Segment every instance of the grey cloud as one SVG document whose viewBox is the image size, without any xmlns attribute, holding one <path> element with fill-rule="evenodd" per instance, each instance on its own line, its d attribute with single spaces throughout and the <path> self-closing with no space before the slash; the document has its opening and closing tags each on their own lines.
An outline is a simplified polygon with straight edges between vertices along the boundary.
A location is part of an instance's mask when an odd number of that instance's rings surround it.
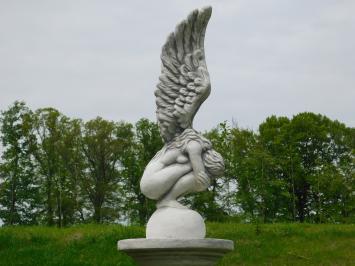
<svg viewBox="0 0 355 266">
<path fill-rule="evenodd" d="M 355 1 L 316 0 L 312 1 L 259 1 L 255 0 L 231 1 L 162 1 L 35 1 L 1 1 L 0 14 L 0 109 L 4 109 L 17 99 L 24 100 L 33 108 L 52 106 L 70 116 L 90 119 L 99 115 L 112 120 L 125 120 L 133 122 L 144 116 L 154 120 L 155 109 L 153 92 L 160 72 L 160 49 L 167 35 L 192 9 L 210 4 L 214 7 L 206 38 L 206 54 L 213 87 L 211 96 L 202 107 L 196 118 L 196 127 L 201 130 L 208 129 L 225 120 L 235 119 L 240 126 L 256 129 L 258 124 L 272 114 L 289 116 L 304 111 L 319 112 L 354 127 L 355 71 L 354 67 L 355 55 L 355 19 L 351 12 L 355 7 Z"/>
</svg>

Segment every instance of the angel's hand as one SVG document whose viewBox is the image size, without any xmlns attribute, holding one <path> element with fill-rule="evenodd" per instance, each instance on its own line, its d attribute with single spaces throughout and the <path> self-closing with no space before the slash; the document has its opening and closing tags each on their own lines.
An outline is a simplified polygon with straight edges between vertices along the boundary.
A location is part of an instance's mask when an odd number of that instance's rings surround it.
<svg viewBox="0 0 355 266">
<path fill-rule="evenodd" d="M 197 186 L 197 190 L 199 191 L 203 191 L 207 189 L 210 185 L 210 179 L 206 173 L 205 171 L 202 171 L 198 173 L 196 182 Z"/>
</svg>

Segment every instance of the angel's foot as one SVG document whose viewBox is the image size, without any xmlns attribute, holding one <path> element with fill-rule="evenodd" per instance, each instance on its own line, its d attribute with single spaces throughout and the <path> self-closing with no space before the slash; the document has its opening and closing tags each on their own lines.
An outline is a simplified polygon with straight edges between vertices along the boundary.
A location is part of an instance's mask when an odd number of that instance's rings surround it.
<svg viewBox="0 0 355 266">
<path fill-rule="evenodd" d="M 187 207 L 175 200 L 161 199 L 163 200 L 158 201 L 156 205 L 158 209 L 163 207 L 167 207 L 183 209 L 188 209 L 188 207 Z"/>
</svg>

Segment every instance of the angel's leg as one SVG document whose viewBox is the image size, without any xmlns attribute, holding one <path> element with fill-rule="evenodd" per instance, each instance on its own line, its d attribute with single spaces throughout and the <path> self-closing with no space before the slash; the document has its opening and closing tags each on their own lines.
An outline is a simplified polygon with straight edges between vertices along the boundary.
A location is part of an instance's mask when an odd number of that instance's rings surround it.
<svg viewBox="0 0 355 266">
<path fill-rule="evenodd" d="M 157 208 L 165 207 L 187 208 L 181 204 L 177 201 L 178 198 L 183 196 L 184 195 L 195 191 L 196 189 L 196 179 L 193 173 L 193 171 L 191 171 L 191 172 L 185 175 L 178 180 L 167 194 L 163 196 L 161 200 L 157 203 Z"/>
<path fill-rule="evenodd" d="M 144 195 L 151 199 L 155 199 L 156 200 L 160 198 L 169 191 L 178 180 L 187 173 L 192 170 L 190 163 L 185 163 L 183 164 L 177 163 L 168 166 L 156 171 L 148 169 L 146 169 L 141 180 L 140 185 L 141 190 Z"/>
</svg>

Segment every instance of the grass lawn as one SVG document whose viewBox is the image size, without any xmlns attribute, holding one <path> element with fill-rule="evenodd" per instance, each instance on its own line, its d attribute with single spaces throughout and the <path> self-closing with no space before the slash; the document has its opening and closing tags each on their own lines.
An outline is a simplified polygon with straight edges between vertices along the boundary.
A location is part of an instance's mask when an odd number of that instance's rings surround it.
<svg viewBox="0 0 355 266">
<path fill-rule="evenodd" d="M 249 224 L 232 224 L 208 223 L 208 237 L 230 239 L 234 241 L 236 249 L 224 257 L 218 265 L 230 266 L 235 265 L 355 265 L 355 225 L 324 225 L 302 224 L 263 224 L 258 226 Z M 140 227 L 127 227 L 116 225 L 81 225 L 63 229 L 44 227 L 6 227 L 0 229 L 0 265 L 119 265 L 124 266 L 135 265 L 130 258 L 116 250 L 116 241 L 122 239 L 144 237 L 144 229 Z"/>
</svg>

